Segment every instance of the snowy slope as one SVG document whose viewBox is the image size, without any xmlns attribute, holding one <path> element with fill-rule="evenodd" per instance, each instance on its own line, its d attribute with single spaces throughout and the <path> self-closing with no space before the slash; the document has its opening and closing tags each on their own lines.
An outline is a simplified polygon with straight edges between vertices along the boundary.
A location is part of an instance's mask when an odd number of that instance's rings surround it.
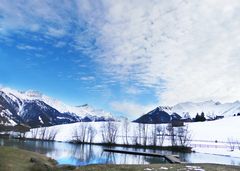
<svg viewBox="0 0 240 171">
<path fill-rule="evenodd" d="M 21 92 L 13 89 L 7 88 L 0 88 L 0 124 L 16 125 L 18 123 L 23 123 L 31 126 L 32 127 L 46 126 L 62 124 L 71 123 L 82 121 L 99 121 L 114 120 L 112 115 L 110 113 L 100 110 L 96 110 L 90 106 L 86 105 L 75 107 L 69 106 L 58 100 L 54 99 L 35 91 L 31 91 Z"/>
<path fill-rule="evenodd" d="M 229 140 L 227 139 L 232 139 L 240 141 L 239 129 L 240 121 L 240 116 L 235 116 L 237 117 L 230 117 L 214 121 L 202 122 L 195 122 L 188 124 L 192 134 L 194 140 L 202 140 L 213 141 L 217 140 L 218 141 L 222 141 L 226 142 Z"/>
<path fill-rule="evenodd" d="M 169 116 L 174 115 L 178 116 L 179 115 L 184 119 L 190 119 L 195 118 L 197 114 L 201 114 L 203 112 L 206 118 L 212 120 L 218 116 L 230 117 L 239 114 L 240 116 L 240 101 L 238 101 L 231 103 L 223 103 L 211 101 L 206 101 L 204 102 L 197 102 L 199 103 L 190 102 L 180 103 L 173 106 L 160 106 L 142 116 L 135 120 L 135 122 L 144 123 L 152 123 L 152 121 L 154 121 L 158 123 L 162 123 L 170 121 L 168 120 L 170 119 L 165 119 L 164 115 L 160 115 L 160 113 L 167 113 Z M 161 120 L 161 122 L 158 122 L 158 120 Z"/>
<path fill-rule="evenodd" d="M 63 113 L 73 113 L 81 117 L 90 116 L 108 117 L 112 117 L 111 113 L 103 111 L 104 110 L 97 110 L 88 105 L 75 106 L 71 106 L 64 103 L 56 99 L 54 99 L 45 95 L 40 93 L 40 92 L 29 90 L 30 91 L 22 92 L 21 91 L 21 95 L 29 99 L 38 99 L 44 102 L 53 107 L 59 111 Z"/>
<path fill-rule="evenodd" d="M 240 142 L 239 130 L 238 129 L 240 122 L 240 115 L 235 117 L 230 117 L 219 120 L 212 121 L 200 122 L 187 123 L 188 127 L 190 133 L 192 138 L 191 145 L 196 151 L 201 152 L 213 154 L 226 155 L 240 157 L 240 152 L 237 148 L 233 151 L 230 151 L 228 142 L 230 138 L 231 139 Z M 53 126 L 47 128 L 48 131 L 55 130 L 57 131 L 56 139 L 54 140 L 66 142 L 73 140 L 76 130 L 82 127 L 82 124 L 85 124 L 93 127 L 96 132 L 94 137 L 93 142 L 98 143 L 103 143 L 102 135 L 102 131 L 104 131 L 103 126 L 107 122 L 92 122 L 86 123 L 78 123 Z M 138 135 L 137 131 L 139 128 L 137 123 L 130 122 L 127 129 L 128 135 L 128 144 L 134 144 L 134 141 L 133 137 Z M 125 140 L 125 131 L 124 133 L 125 125 L 123 121 L 121 122 L 114 122 L 118 129 L 117 133 L 117 137 L 116 144 L 123 144 Z M 146 124 L 148 132 L 148 136 L 151 136 L 152 129 L 154 129 L 154 124 Z M 169 137 L 166 137 L 163 145 L 170 145 Z M 32 137 L 32 133 L 28 132 L 27 137 Z M 167 124 L 162 124 L 162 127 L 166 128 Z M 38 128 L 38 133 L 42 133 L 41 132 Z"/>
<path fill-rule="evenodd" d="M 204 102 L 195 103 L 191 102 L 180 103 L 176 105 L 171 108 L 170 112 L 175 113 L 173 112 L 177 113 L 182 116 L 189 114 L 191 118 L 195 117 L 197 113 L 200 114 L 203 112 L 204 112 L 205 116 L 209 117 L 218 115 L 219 116 L 223 116 L 227 117 L 232 116 L 235 114 L 236 114 L 240 113 L 240 101 L 238 101 L 231 103 L 223 103 L 211 101 L 206 101 Z"/>
<path fill-rule="evenodd" d="M 106 112 L 102 110 L 95 109 L 88 105 L 76 106 L 71 106 L 64 103 L 56 99 L 54 99 L 43 94 L 37 91 L 30 90 L 23 92 L 25 91 L 18 91 L 13 89 L 2 87 L 4 88 L 0 88 L 0 91 L 2 91 L 11 96 L 13 97 L 11 98 L 16 98 L 13 96 L 15 96 L 21 99 L 28 100 L 39 100 L 44 102 L 50 106 L 58 110 L 59 112 L 64 113 L 73 113 L 81 117 L 92 116 L 103 117 L 107 118 L 111 118 L 113 117 L 110 112 Z"/>
</svg>

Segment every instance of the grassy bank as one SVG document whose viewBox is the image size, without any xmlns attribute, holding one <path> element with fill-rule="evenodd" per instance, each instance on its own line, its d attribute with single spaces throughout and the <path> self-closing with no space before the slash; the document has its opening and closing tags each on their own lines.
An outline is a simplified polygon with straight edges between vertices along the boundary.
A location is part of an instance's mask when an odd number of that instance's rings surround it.
<svg viewBox="0 0 240 171">
<path fill-rule="evenodd" d="M 40 154 L 16 148 L 8 147 L 0 147 L 0 171 L 64 171 L 68 170 L 81 171 L 96 171 L 100 170 L 109 171 L 149 171 L 166 170 L 173 171 L 180 170 L 185 171 L 189 170 L 202 171 L 236 171 L 240 170 L 240 166 L 214 165 L 216 164 L 162 164 L 140 165 L 93 165 L 78 167 L 79 168 L 68 166 L 57 166 L 56 161 L 45 156 Z"/>
<path fill-rule="evenodd" d="M 55 169 L 56 163 L 56 161 L 49 158 L 45 156 L 38 153 L 36 153 L 11 147 L 0 147 L 0 170 L 3 171 L 26 171 L 30 170 L 33 171 L 48 170 Z"/>
<path fill-rule="evenodd" d="M 240 169 L 240 167 L 236 166 L 217 165 L 213 164 L 152 164 L 150 165 L 94 165 L 86 166 L 76 169 L 79 171 L 96 171 L 100 170 L 109 171 L 161 171 L 165 170 L 170 171 L 239 171 Z"/>
</svg>

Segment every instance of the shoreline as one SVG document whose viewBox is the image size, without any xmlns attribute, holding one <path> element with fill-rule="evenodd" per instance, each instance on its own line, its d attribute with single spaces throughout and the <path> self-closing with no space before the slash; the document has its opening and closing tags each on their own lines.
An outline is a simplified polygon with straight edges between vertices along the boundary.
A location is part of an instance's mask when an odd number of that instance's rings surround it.
<svg viewBox="0 0 240 171">
<path fill-rule="evenodd" d="M 186 169 L 208 171 L 216 171 L 214 170 L 223 171 L 225 170 L 232 171 L 240 170 L 240 166 L 225 165 L 217 164 L 212 164 L 200 163 L 198 164 L 194 163 L 172 164 L 157 164 L 135 165 L 125 165 L 103 164 L 99 164 L 82 166 L 62 165 L 58 165 L 56 161 L 42 154 L 36 152 L 32 152 L 27 150 L 23 150 L 18 148 L 12 147 L 0 146 L 0 170 L 9 170 L 28 171 L 32 171 L 36 170 L 45 171 L 49 170 L 56 171 L 72 170 L 77 171 L 90 171 L 99 170 L 112 171 L 125 170 L 138 171 L 138 170 L 142 171 L 147 170 L 151 171 L 152 170 L 168 170 L 172 171 L 180 169 Z"/>
<path fill-rule="evenodd" d="M 119 144 L 113 143 L 115 144 L 107 143 L 91 143 L 85 142 L 83 143 L 75 141 L 63 142 L 65 141 L 48 140 L 37 139 L 31 138 L 11 138 L 13 139 L 24 140 L 22 141 L 27 140 L 34 141 L 57 142 L 70 143 L 78 145 L 97 145 L 105 147 L 124 147 L 128 148 L 143 149 L 160 150 L 165 150 L 175 152 L 192 153 L 196 151 L 191 150 L 194 148 L 187 146 L 161 146 L 145 145 L 147 146 L 141 145 L 123 144 Z"/>
</svg>

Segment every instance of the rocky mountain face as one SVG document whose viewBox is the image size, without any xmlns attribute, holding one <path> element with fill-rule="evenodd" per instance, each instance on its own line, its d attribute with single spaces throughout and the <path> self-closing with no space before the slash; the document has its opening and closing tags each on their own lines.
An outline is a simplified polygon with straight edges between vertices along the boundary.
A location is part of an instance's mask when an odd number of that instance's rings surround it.
<svg viewBox="0 0 240 171">
<path fill-rule="evenodd" d="M 159 107 L 158 107 L 144 115 L 133 121 L 133 122 L 142 123 L 156 124 L 161 123 L 169 123 L 171 121 L 176 120 L 180 120 L 181 118 L 182 117 L 175 113 L 174 113 L 170 115 L 171 114 L 169 114 L 161 108 Z"/>
<path fill-rule="evenodd" d="M 75 107 L 68 106 L 61 102 L 50 98 L 46 96 L 32 93 L 28 92 L 21 92 L 14 90 L 6 88 L 0 88 L 0 124 L 11 125 L 15 125 L 20 123 L 28 125 L 32 127 L 50 126 L 55 125 L 70 123 L 78 122 L 82 121 L 84 122 L 97 121 L 101 121 L 114 120 L 111 114 L 107 113 L 108 112 L 104 113 L 104 111 L 96 110 L 87 105 Z M 64 108 L 67 110 L 58 110 L 57 106 Z"/>
</svg>

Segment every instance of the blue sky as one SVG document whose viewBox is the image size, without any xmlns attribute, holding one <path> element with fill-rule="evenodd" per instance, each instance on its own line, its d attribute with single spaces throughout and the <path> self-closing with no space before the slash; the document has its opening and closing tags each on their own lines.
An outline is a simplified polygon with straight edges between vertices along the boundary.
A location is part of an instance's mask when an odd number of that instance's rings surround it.
<svg viewBox="0 0 240 171">
<path fill-rule="evenodd" d="M 226 102 L 240 100 L 240 78 L 238 74 L 240 70 L 240 2 L 236 0 L 207 0 L 199 1 L 177 0 L 160 1 L 138 0 L 129 1 L 125 0 L 114 1 L 104 0 L 100 1 L 86 0 L 71 1 L 63 0 L 40 1 L 36 0 L 30 1 L 13 1 L 1 0 L 0 5 L 0 85 L 23 90 L 38 90 L 49 96 L 59 99 L 69 104 L 76 105 L 87 103 L 95 107 L 118 114 L 123 114 L 133 117 L 138 116 L 159 105 L 172 105 L 180 102 L 212 100 Z"/>
<path fill-rule="evenodd" d="M 20 90 L 29 90 L 27 89 L 37 90 L 47 95 L 61 100 L 72 105 L 79 105 L 87 103 L 97 108 L 102 108 L 108 111 L 116 112 L 118 114 L 125 114 L 122 112 L 115 111 L 111 107 L 111 103 L 115 101 L 123 101 L 126 99 L 145 105 L 150 102 L 154 102 L 155 98 L 151 89 L 145 89 L 144 92 L 138 93 L 133 87 L 131 90 L 132 84 L 130 79 L 123 83 L 117 81 L 107 74 L 103 73 L 99 65 L 85 54 L 66 44 L 72 42 L 71 37 L 45 40 L 44 35 L 38 33 L 24 32 L 24 35 L 18 35 L 14 34 L 10 36 L 11 42 L 6 44 L 3 43 L 0 49 L 1 59 L 0 67 L 1 79 L 1 84 Z M 56 46 L 60 42 L 64 42 L 64 47 L 61 43 L 60 47 Z M 126 92 L 128 88 L 131 92 Z M 36 41 L 33 37 L 37 37 Z"/>
</svg>

